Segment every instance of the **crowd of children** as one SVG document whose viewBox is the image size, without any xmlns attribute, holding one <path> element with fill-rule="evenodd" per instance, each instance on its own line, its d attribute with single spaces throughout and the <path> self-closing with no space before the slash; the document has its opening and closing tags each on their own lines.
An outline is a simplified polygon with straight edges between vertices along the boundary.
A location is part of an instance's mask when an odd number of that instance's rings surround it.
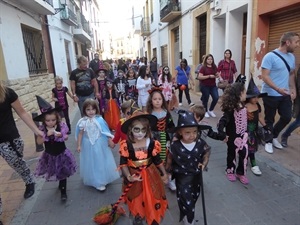
<svg viewBox="0 0 300 225">
<path fill-rule="evenodd" d="M 117 70 L 114 81 L 107 76 L 107 69 L 100 63 L 99 68 L 96 72 L 99 95 L 96 99 L 86 99 L 83 104 L 82 117 L 78 122 L 75 129 L 75 137 L 80 160 L 80 175 L 85 185 L 93 187 L 100 191 L 106 191 L 107 185 L 123 176 L 123 191 L 129 183 L 133 183 L 125 197 L 125 201 L 134 220 L 134 224 L 142 224 L 142 220 L 146 221 L 148 225 L 158 225 L 165 214 L 168 204 L 163 183 L 167 184 L 172 191 L 176 191 L 178 205 L 180 213 L 179 218 L 186 225 L 195 224 L 195 205 L 200 194 L 202 170 L 207 170 L 211 148 L 206 142 L 207 137 L 227 143 L 227 159 L 226 176 L 229 181 L 239 180 L 246 186 L 249 182 L 247 175 L 247 165 L 250 158 L 251 171 L 256 175 L 262 174 L 255 160 L 255 153 L 258 147 L 258 121 L 268 131 L 267 127 L 260 115 L 261 109 L 257 99 L 265 94 L 260 93 L 251 77 L 247 90 L 245 86 L 245 79 L 239 77 L 236 82 L 226 88 L 222 97 L 221 109 L 223 114 L 218 123 L 217 133 L 203 120 L 208 109 L 201 105 L 193 105 L 187 110 L 179 110 L 177 127 L 170 112 L 174 107 L 174 86 L 168 65 L 160 69 L 156 86 L 153 81 L 148 65 L 139 66 L 138 74 L 132 67 L 125 71 L 121 69 Z M 37 142 L 45 145 L 45 151 L 38 162 L 35 174 L 44 177 L 48 181 L 59 181 L 59 187 L 62 201 L 67 201 L 67 178 L 75 173 L 77 169 L 75 157 L 65 144 L 71 131 L 68 107 L 67 95 L 72 96 L 67 87 L 63 86 L 62 78 L 55 77 L 55 86 L 52 90 L 52 99 L 55 103 L 55 109 L 41 97 L 36 97 L 42 113 L 34 120 L 42 122 L 41 129 L 44 133 L 44 137 L 38 137 Z M 118 142 L 120 158 L 119 173 L 112 151 Z M 65 118 L 66 124 L 61 121 L 61 116 Z"/>
</svg>

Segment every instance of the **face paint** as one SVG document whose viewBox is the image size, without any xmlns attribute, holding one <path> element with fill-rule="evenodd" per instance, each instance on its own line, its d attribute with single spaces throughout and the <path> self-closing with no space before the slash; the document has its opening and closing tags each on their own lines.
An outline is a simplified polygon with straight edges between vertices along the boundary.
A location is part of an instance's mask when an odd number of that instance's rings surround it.
<svg viewBox="0 0 300 225">
<path fill-rule="evenodd" d="M 133 126 L 132 131 L 133 135 L 135 139 L 140 140 L 144 138 L 146 134 L 147 130 L 145 127 L 136 127 L 138 126 L 134 127 Z"/>
</svg>

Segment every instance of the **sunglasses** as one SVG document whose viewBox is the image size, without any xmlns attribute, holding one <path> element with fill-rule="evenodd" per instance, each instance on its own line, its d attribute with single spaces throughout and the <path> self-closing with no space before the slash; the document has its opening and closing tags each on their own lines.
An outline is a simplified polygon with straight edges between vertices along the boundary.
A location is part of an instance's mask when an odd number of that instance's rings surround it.
<svg viewBox="0 0 300 225">
<path fill-rule="evenodd" d="M 147 132 L 147 128 L 143 127 L 144 128 L 137 127 L 133 127 L 132 130 L 133 133 L 146 133 Z"/>
</svg>

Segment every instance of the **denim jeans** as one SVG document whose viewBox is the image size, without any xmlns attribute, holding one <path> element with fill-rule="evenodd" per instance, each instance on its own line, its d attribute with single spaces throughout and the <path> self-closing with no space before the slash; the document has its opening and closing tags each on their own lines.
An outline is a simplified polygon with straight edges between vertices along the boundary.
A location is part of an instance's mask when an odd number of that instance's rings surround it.
<svg viewBox="0 0 300 225">
<path fill-rule="evenodd" d="M 202 94 L 201 99 L 203 105 L 207 112 L 208 111 L 213 111 L 217 103 L 219 98 L 218 89 L 216 86 L 210 86 L 200 85 L 200 90 Z M 208 109 L 208 103 L 209 97 L 211 94 L 212 100 L 210 107 Z"/>
<path fill-rule="evenodd" d="M 83 113 L 82 108 L 83 110 L 83 104 L 86 99 L 91 99 L 89 98 L 94 99 L 95 99 L 94 91 L 93 93 L 87 96 L 78 96 L 78 106 L 80 110 L 81 116 L 82 117 L 83 117 Z"/>
<path fill-rule="evenodd" d="M 290 136 L 293 131 L 300 126 L 300 114 L 299 112 L 295 120 L 290 124 L 282 135 L 283 137 L 287 137 Z"/>
<path fill-rule="evenodd" d="M 290 122 L 292 113 L 292 102 L 290 96 L 266 96 L 268 97 L 263 97 L 263 102 L 265 110 L 265 121 L 267 125 L 271 130 L 273 134 L 273 138 L 277 138 L 282 130 L 284 129 L 286 125 Z M 275 117 L 277 110 L 280 117 L 276 124 L 274 126 Z"/>
</svg>

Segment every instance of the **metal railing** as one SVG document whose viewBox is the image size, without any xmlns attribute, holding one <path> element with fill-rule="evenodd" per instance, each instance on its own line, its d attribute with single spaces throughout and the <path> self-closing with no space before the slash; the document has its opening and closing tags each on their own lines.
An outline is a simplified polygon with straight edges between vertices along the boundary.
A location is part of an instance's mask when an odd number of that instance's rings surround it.
<svg viewBox="0 0 300 225">
<path fill-rule="evenodd" d="M 160 16 L 161 20 L 163 18 L 171 12 L 174 11 L 181 11 L 180 3 L 176 3 L 170 2 L 160 11 Z"/>
<path fill-rule="evenodd" d="M 150 28 L 149 17 L 146 17 L 142 18 L 141 22 L 140 26 L 141 24 L 141 33 L 148 33 L 150 32 Z"/>
<path fill-rule="evenodd" d="M 77 18 L 76 14 L 69 8 L 67 7 L 62 11 L 61 12 L 61 19 L 71 19 L 72 21 L 77 22 Z"/>
<path fill-rule="evenodd" d="M 77 29 L 82 28 L 89 36 L 91 32 L 89 24 L 89 22 L 87 21 L 82 13 L 81 14 L 80 12 L 79 17 L 80 18 L 76 17 L 80 20 L 78 20 L 78 25 L 76 27 Z"/>
<path fill-rule="evenodd" d="M 42 39 L 42 35 L 40 31 L 36 31 L 31 29 L 24 26 L 22 26 L 22 32 L 26 55 L 28 65 L 29 73 L 30 74 L 35 74 L 47 72 L 47 67 L 45 58 L 44 47 Z"/>
</svg>

